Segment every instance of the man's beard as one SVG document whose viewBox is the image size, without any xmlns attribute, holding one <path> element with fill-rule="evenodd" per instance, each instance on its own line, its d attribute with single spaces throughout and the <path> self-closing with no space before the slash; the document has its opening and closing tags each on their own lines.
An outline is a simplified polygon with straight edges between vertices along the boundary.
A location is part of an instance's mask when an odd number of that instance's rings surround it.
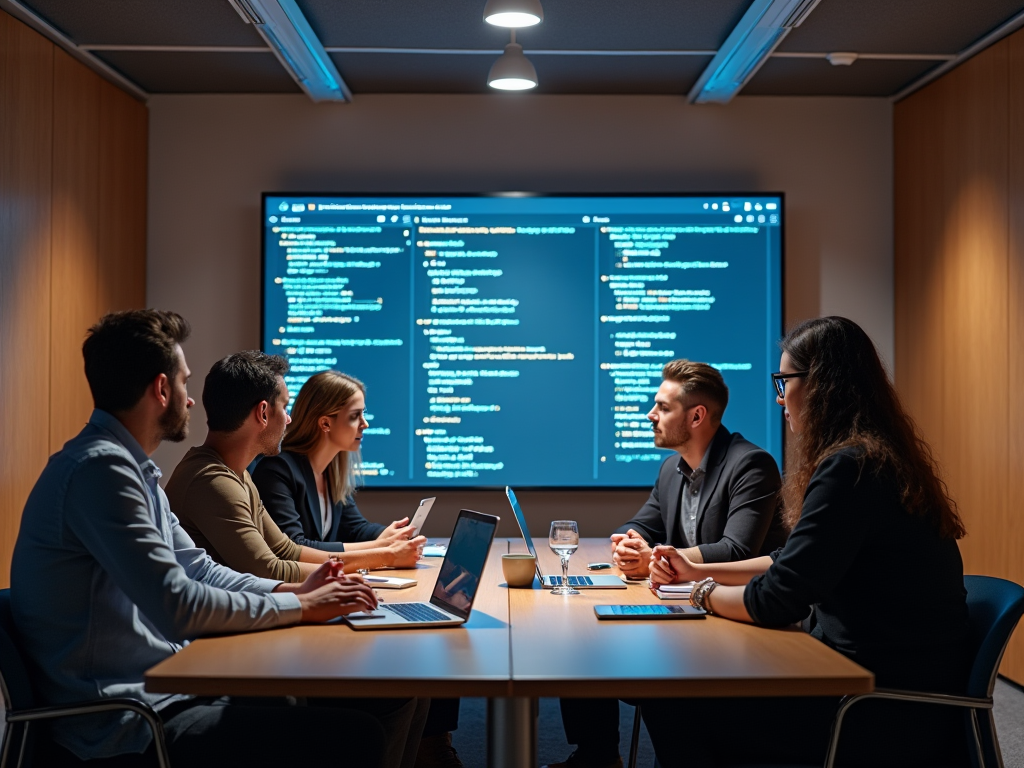
<svg viewBox="0 0 1024 768">
<path fill-rule="evenodd" d="M 691 440 L 692 434 L 685 422 L 672 432 L 659 434 L 655 433 L 655 445 L 659 448 L 675 450 L 685 445 Z"/>
<path fill-rule="evenodd" d="M 271 433 L 269 427 L 261 436 L 260 447 L 261 454 L 265 456 L 274 456 L 280 454 L 285 430 L 283 429 L 277 434 Z"/>
<path fill-rule="evenodd" d="M 159 425 L 161 429 L 161 440 L 173 442 L 181 442 L 188 436 L 189 416 L 189 410 L 186 399 L 181 400 L 173 399 L 170 405 L 161 416 L 159 420 Z"/>
</svg>

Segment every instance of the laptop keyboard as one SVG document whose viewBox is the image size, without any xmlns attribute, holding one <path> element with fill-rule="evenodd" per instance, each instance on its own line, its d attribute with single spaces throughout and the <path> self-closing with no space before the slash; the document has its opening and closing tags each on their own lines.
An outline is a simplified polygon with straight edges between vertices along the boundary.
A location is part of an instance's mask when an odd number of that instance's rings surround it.
<svg viewBox="0 0 1024 768">
<path fill-rule="evenodd" d="M 431 621 L 451 621 L 452 617 L 433 608 L 426 604 L 418 603 L 389 603 L 381 607 L 383 607 L 410 621 L 418 622 Z"/>
<path fill-rule="evenodd" d="M 568 580 L 570 587 L 587 586 L 593 586 L 594 582 L 589 576 L 569 576 Z M 550 579 L 554 586 L 560 586 L 562 582 L 562 576 L 551 576 Z"/>
</svg>

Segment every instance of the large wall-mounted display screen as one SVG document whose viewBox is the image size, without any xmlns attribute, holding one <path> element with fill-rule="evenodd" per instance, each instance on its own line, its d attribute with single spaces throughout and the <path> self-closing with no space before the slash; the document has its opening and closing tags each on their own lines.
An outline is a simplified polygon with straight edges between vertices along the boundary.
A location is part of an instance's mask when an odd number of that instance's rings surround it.
<svg viewBox="0 0 1024 768">
<path fill-rule="evenodd" d="M 634 196 L 422 196 L 382 197 L 264 194 L 263 348 L 288 357 L 292 398 L 312 373 L 333 367 L 366 383 L 368 428 L 362 445 L 365 485 L 389 487 L 649 487 L 666 452 L 655 448 L 647 419 L 665 362 L 678 356 L 709 363 L 720 369 L 732 393 L 724 424 L 782 459 L 782 421 L 768 374 L 777 369 L 782 310 L 782 198 L 776 195 Z"/>
</svg>

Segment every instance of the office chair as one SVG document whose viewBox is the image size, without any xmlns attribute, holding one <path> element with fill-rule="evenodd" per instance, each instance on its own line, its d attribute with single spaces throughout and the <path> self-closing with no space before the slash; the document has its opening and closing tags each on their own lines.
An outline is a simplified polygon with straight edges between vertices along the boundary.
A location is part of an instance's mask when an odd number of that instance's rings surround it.
<svg viewBox="0 0 1024 768">
<path fill-rule="evenodd" d="M 0 763 L 0 768 L 7 768 L 10 756 L 16 742 L 18 752 L 16 768 L 21 768 L 26 756 L 31 722 L 117 710 L 133 711 L 144 719 L 152 730 L 158 768 L 170 768 L 162 722 L 154 710 L 143 702 L 126 698 L 113 698 L 66 705 L 37 708 L 26 666 L 17 643 L 17 636 L 10 604 L 10 589 L 0 590 L 0 692 L 3 698 L 6 720 Z"/>
<path fill-rule="evenodd" d="M 835 717 L 825 768 L 833 768 L 843 720 L 847 711 L 858 702 L 869 699 L 884 699 L 925 703 L 959 707 L 969 710 L 970 729 L 973 737 L 976 768 L 1004 768 L 996 733 L 993 711 L 993 692 L 1000 662 L 1009 639 L 1024 610 L 1024 587 L 1006 580 L 983 576 L 964 576 L 969 616 L 968 652 L 973 660 L 965 696 L 884 689 L 877 689 L 871 693 L 843 697 Z M 979 712 L 985 712 L 984 717 L 979 718 Z"/>
<path fill-rule="evenodd" d="M 641 707 L 638 703 L 635 708 L 635 711 L 630 748 L 627 765 L 627 768 L 636 768 L 638 755 L 642 716 Z"/>
<path fill-rule="evenodd" d="M 997 738 L 993 713 L 993 692 L 1000 662 L 1010 637 L 1024 611 L 1024 586 L 992 576 L 964 576 L 969 616 L 968 652 L 972 660 L 966 693 L 962 696 L 889 689 L 877 689 L 871 693 L 848 696 L 841 700 L 833 725 L 825 768 L 834 768 L 843 720 L 848 710 L 858 702 L 870 699 L 888 699 L 959 707 L 969 710 L 969 722 L 974 748 L 975 768 L 1003 768 L 1003 761 Z M 635 716 L 628 768 L 635 768 L 639 738 L 641 713 L 638 705 Z M 979 718 L 979 711 L 987 713 Z"/>
</svg>

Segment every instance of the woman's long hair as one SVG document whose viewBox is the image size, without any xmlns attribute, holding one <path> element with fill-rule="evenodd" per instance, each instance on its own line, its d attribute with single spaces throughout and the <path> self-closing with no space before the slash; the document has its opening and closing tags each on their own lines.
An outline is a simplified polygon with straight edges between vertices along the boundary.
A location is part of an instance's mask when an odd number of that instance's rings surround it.
<svg viewBox="0 0 1024 768">
<path fill-rule="evenodd" d="M 783 489 L 787 521 L 792 527 L 799 518 L 804 494 L 811 477 L 821 462 L 843 448 L 856 446 L 862 450 L 862 465 L 869 462 L 875 472 L 888 471 L 896 479 L 902 504 L 910 514 L 930 520 L 944 539 L 960 539 L 966 534 L 962 520 L 944 482 L 940 479 L 932 452 L 903 406 L 883 367 L 872 341 L 858 325 L 845 318 L 832 316 L 806 321 L 795 328 L 779 344 L 789 356 L 796 370 L 806 370 L 804 404 L 801 412 L 802 428 L 797 441 L 799 462 L 795 471 L 788 473 Z"/>
<path fill-rule="evenodd" d="M 321 417 L 334 415 L 340 412 L 357 393 L 365 393 L 365 385 L 355 378 L 333 370 L 328 370 L 312 375 L 302 387 L 293 405 L 291 415 L 292 420 L 282 442 L 282 449 L 307 455 L 325 438 L 318 422 Z M 360 477 L 361 456 L 359 452 L 340 451 L 329 464 L 327 470 L 328 487 L 333 501 L 348 501 L 355 491 Z"/>
</svg>

